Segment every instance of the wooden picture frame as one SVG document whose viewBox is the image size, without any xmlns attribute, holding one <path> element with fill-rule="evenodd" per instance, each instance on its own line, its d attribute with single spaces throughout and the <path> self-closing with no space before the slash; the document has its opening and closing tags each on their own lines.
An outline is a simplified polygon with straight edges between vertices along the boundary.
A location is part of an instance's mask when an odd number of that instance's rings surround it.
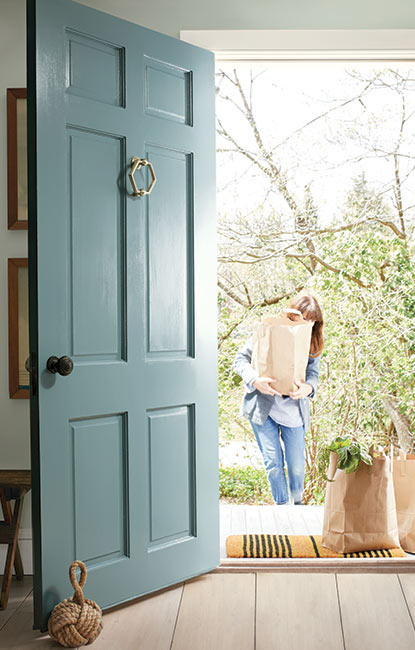
<svg viewBox="0 0 415 650">
<path fill-rule="evenodd" d="M 9 335 L 9 394 L 11 399 L 25 399 L 30 397 L 29 380 L 29 374 L 24 365 L 29 353 L 28 308 L 28 258 L 8 258 L 8 265 Z"/>
<path fill-rule="evenodd" d="M 26 122 L 27 100 L 27 93 L 26 88 L 7 88 L 7 148 L 8 170 L 8 228 L 13 230 L 28 229 L 27 193 L 27 126 Z"/>
</svg>

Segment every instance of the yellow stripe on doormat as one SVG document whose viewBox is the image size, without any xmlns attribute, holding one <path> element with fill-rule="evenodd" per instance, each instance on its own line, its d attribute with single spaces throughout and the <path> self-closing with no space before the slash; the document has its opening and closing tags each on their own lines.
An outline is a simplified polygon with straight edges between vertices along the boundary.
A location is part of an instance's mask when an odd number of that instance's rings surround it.
<svg viewBox="0 0 415 650">
<path fill-rule="evenodd" d="M 251 534 L 249 535 L 232 535 L 227 537 L 226 542 L 227 557 L 240 558 L 379 558 L 406 557 L 405 553 L 400 547 L 389 549 L 363 551 L 352 553 L 337 553 L 326 548 L 321 545 L 321 535 L 286 535 L 264 534 Z"/>
</svg>

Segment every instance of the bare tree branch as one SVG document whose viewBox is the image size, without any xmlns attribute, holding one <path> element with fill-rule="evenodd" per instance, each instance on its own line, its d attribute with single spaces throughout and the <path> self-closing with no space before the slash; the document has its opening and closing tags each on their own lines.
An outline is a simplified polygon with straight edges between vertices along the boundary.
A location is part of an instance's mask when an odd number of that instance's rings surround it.
<svg viewBox="0 0 415 650">
<path fill-rule="evenodd" d="M 245 307 L 245 310 L 241 317 L 231 324 L 229 328 L 222 334 L 218 336 L 218 350 L 223 343 L 246 318 L 249 313 L 255 308 L 270 306 L 277 304 L 283 300 L 289 298 L 302 290 L 305 286 L 301 285 L 297 286 L 292 290 L 281 295 L 270 298 L 265 298 L 261 301 L 250 304 L 246 302 L 243 304 L 238 296 L 228 287 L 218 280 L 218 285 L 225 293 L 239 304 Z"/>
<path fill-rule="evenodd" d="M 363 288 L 368 288 L 374 285 L 370 283 L 364 283 L 358 278 L 352 275 L 341 269 L 334 267 L 330 264 L 326 262 L 316 255 L 312 255 L 310 252 L 305 254 L 287 254 L 286 257 L 294 258 L 300 261 L 300 258 L 313 256 L 316 262 L 328 270 L 334 273 L 342 275 L 351 281 L 357 284 Z"/>
<path fill-rule="evenodd" d="M 247 309 L 251 309 L 251 306 L 247 300 L 245 300 L 236 294 L 232 288 L 228 287 L 219 279 L 218 278 L 217 283 L 220 289 L 221 289 L 233 300 L 239 304 Z"/>
</svg>

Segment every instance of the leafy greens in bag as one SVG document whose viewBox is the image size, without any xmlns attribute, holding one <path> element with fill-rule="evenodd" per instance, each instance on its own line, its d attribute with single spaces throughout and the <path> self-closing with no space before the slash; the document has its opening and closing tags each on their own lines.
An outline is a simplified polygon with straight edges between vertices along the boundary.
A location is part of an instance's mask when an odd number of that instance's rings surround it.
<svg viewBox="0 0 415 650">
<path fill-rule="evenodd" d="M 349 436 L 338 436 L 328 444 L 324 444 L 320 449 L 317 461 L 319 471 L 325 480 L 332 481 L 328 478 L 327 473 L 329 462 L 330 452 L 334 452 L 338 454 L 337 468 L 344 470 L 346 474 L 356 471 L 361 461 L 368 465 L 372 465 L 373 460 L 368 447 L 364 442 L 359 442 L 354 440 Z"/>
</svg>

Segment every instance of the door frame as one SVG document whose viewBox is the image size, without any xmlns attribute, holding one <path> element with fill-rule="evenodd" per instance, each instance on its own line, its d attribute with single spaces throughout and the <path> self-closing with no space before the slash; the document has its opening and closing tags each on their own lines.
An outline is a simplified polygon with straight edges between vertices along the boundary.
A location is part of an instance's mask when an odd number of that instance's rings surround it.
<svg viewBox="0 0 415 650">
<path fill-rule="evenodd" d="M 343 61 L 370 62 L 415 62 L 415 29 L 330 29 L 318 30 L 239 29 L 235 30 L 180 30 L 180 39 L 214 52 L 216 62 L 232 62 L 249 65 L 253 62 L 266 62 L 270 65 L 282 62 L 300 63 L 309 62 L 330 64 Z M 351 558 L 337 559 L 323 558 L 293 558 L 288 560 L 280 559 L 221 558 L 221 565 L 212 572 L 229 572 L 275 571 L 278 567 L 281 571 L 300 572 L 374 572 L 378 573 L 415 572 L 415 561 L 415 557 L 379 559 Z"/>
<path fill-rule="evenodd" d="M 241 30 L 180 30 L 180 39 L 214 52 L 217 61 L 247 61 L 324 61 L 415 61 L 415 29 L 363 29 L 285 30 L 271 29 L 259 30 L 243 29 Z"/>
</svg>

